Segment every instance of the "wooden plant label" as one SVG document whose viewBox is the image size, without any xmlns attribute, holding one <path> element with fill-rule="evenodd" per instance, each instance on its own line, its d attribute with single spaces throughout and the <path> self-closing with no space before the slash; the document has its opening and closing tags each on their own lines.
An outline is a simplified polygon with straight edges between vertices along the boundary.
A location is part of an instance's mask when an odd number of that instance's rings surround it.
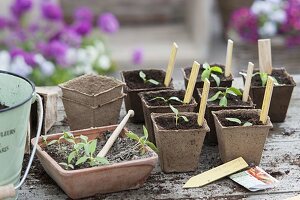
<svg viewBox="0 0 300 200">
<path fill-rule="evenodd" d="M 183 103 L 184 102 L 186 104 L 190 103 L 193 93 L 194 89 L 197 79 L 199 71 L 200 65 L 198 62 L 194 61 L 192 68 L 191 74 L 190 75 L 188 84 L 185 95 Z"/>
<path fill-rule="evenodd" d="M 248 167 L 248 165 L 245 160 L 241 157 L 238 158 L 233 160 L 219 166 L 207 171 L 200 174 L 192 177 L 187 181 L 183 187 L 184 188 L 189 188 L 200 187 L 208 184 L 222 178 L 232 174 Z"/>
<path fill-rule="evenodd" d="M 262 106 L 262 110 L 260 116 L 260 121 L 262 121 L 264 125 L 265 124 L 266 124 L 271 100 L 273 90 L 274 82 L 273 78 L 269 76 L 267 82 L 264 97 Z"/>
<path fill-rule="evenodd" d="M 204 81 L 204 85 L 201 96 L 201 100 L 199 110 L 198 117 L 197 121 L 199 126 L 202 126 L 203 125 L 205 112 L 209 91 L 210 85 L 209 79 L 208 81 L 207 77 Z"/>
<path fill-rule="evenodd" d="M 269 39 L 262 39 L 258 40 L 258 46 L 259 58 L 259 62 L 260 72 L 264 72 L 270 74 L 271 74 L 272 70 L 272 63 L 271 46 L 271 40 Z"/>
<path fill-rule="evenodd" d="M 167 87 L 168 87 L 171 81 L 172 76 L 175 63 L 177 51 L 178 47 L 176 43 L 174 42 L 172 47 L 171 54 L 169 59 L 168 68 L 167 66 L 166 76 L 164 81 L 164 85 Z"/>
<path fill-rule="evenodd" d="M 233 41 L 229 39 L 227 45 L 226 61 L 225 68 L 225 77 L 229 77 L 231 75 L 232 63 L 232 57 L 233 45 Z"/>
<path fill-rule="evenodd" d="M 251 84 L 252 77 L 254 65 L 252 62 L 249 62 L 248 65 L 247 74 L 245 83 L 245 87 L 243 92 L 243 96 L 242 98 L 243 102 L 247 102 L 249 95 L 250 88 Z"/>
</svg>

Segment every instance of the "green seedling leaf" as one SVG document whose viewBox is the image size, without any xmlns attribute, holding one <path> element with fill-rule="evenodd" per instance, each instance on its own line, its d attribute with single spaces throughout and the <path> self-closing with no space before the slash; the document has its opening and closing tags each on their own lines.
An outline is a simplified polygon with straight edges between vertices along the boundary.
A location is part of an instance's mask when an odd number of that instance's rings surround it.
<svg viewBox="0 0 300 200">
<path fill-rule="evenodd" d="M 206 78 L 209 79 L 211 72 L 209 69 L 205 69 L 202 73 L 201 75 L 201 79 L 203 82 Z"/>
<path fill-rule="evenodd" d="M 267 82 L 268 76 L 268 74 L 266 73 L 260 73 L 260 77 L 262 82 L 262 86 L 265 86 Z"/>
<path fill-rule="evenodd" d="M 89 145 L 90 147 L 89 143 L 86 143 L 84 146 L 85 155 L 89 156 L 90 154 L 89 148 L 90 149 Z"/>
<path fill-rule="evenodd" d="M 87 161 L 88 157 L 86 156 L 82 156 L 84 157 L 79 158 L 75 164 L 75 165 L 79 165 Z"/>
<path fill-rule="evenodd" d="M 220 84 L 220 79 L 217 75 L 213 74 L 211 74 L 212 77 L 215 81 L 218 87 Z"/>
<path fill-rule="evenodd" d="M 43 137 L 42 135 L 42 140 L 43 142 L 47 142 L 48 136 L 44 135 Z"/>
<path fill-rule="evenodd" d="M 52 145 L 58 142 L 58 140 L 54 140 L 50 141 L 47 145 L 48 146 Z"/>
<path fill-rule="evenodd" d="M 169 101 L 167 100 L 163 97 L 156 97 L 151 99 L 148 101 L 153 101 L 159 99 L 163 100 L 165 102 Z"/>
<path fill-rule="evenodd" d="M 72 169 L 74 169 L 74 166 L 72 164 L 68 164 L 68 167 Z"/>
<path fill-rule="evenodd" d="M 153 79 L 150 79 L 146 82 L 149 82 L 155 85 L 159 85 L 159 82 Z"/>
<path fill-rule="evenodd" d="M 70 162 L 76 157 L 77 153 L 76 151 L 72 151 L 69 155 L 67 161 L 68 159 L 68 163 L 72 163 Z"/>
<path fill-rule="evenodd" d="M 242 125 L 245 126 L 252 126 L 253 124 L 249 122 L 246 122 Z"/>
<path fill-rule="evenodd" d="M 95 140 L 97 139 L 93 140 L 90 142 L 89 149 L 89 153 L 92 154 L 95 152 L 97 145 L 97 140 Z"/>
<path fill-rule="evenodd" d="M 172 100 L 177 101 L 183 103 L 181 102 L 184 102 L 177 97 L 171 97 L 167 100 L 169 101 Z"/>
<path fill-rule="evenodd" d="M 61 165 L 64 169 L 68 169 L 68 164 L 63 162 L 57 164 Z"/>
<path fill-rule="evenodd" d="M 239 74 L 245 77 L 247 77 L 247 74 L 242 72 L 239 72 Z M 253 76 L 252 75 L 252 77 L 253 77 Z"/>
<path fill-rule="evenodd" d="M 275 77 L 269 76 L 273 79 L 274 83 L 275 86 L 282 85 L 280 84 L 279 84 Z"/>
<path fill-rule="evenodd" d="M 75 144 L 75 143 L 74 139 L 70 138 L 64 138 L 67 142 Z"/>
<path fill-rule="evenodd" d="M 99 163 L 103 165 L 109 164 L 109 161 L 104 157 L 96 157 L 95 160 Z"/>
<path fill-rule="evenodd" d="M 158 150 L 156 146 L 151 142 L 150 141 L 146 141 L 146 143 L 145 144 L 150 147 L 153 151 L 158 152 Z"/>
<path fill-rule="evenodd" d="M 223 94 L 221 93 L 223 92 L 219 91 L 216 93 L 211 97 L 207 100 L 207 101 L 211 102 L 209 101 L 214 101 L 218 99 L 220 94 Z"/>
<path fill-rule="evenodd" d="M 148 132 L 147 128 L 143 125 L 143 131 L 145 138 L 146 141 L 148 138 Z"/>
<path fill-rule="evenodd" d="M 207 63 L 205 63 L 202 65 L 204 69 L 210 69 L 210 65 Z"/>
<path fill-rule="evenodd" d="M 240 90 L 234 87 L 231 87 L 226 89 L 227 91 L 226 92 L 231 94 L 235 96 L 238 96 L 236 95 L 241 96 L 242 94 Z"/>
<path fill-rule="evenodd" d="M 177 109 L 170 104 L 169 106 L 173 112 L 177 115 L 179 114 L 177 113 L 179 113 Z"/>
<path fill-rule="evenodd" d="M 227 100 L 226 96 L 223 96 L 220 100 L 219 105 L 223 107 L 226 107 L 227 105 Z"/>
<path fill-rule="evenodd" d="M 142 78 L 145 82 L 146 80 L 146 74 L 142 71 L 140 71 L 139 74 L 140 78 Z"/>
<path fill-rule="evenodd" d="M 188 122 L 189 121 L 187 117 L 185 116 L 179 116 L 186 122 Z"/>
<path fill-rule="evenodd" d="M 87 143 L 88 139 L 88 137 L 83 135 L 80 135 L 80 139 L 85 143 Z"/>
<path fill-rule="evenodd" d="M 83 148 L 85 144 L 83 143 L 77 143 L 75 144 L 74 145 L 74 149 L 78 151 Z"/>
<path fill-rule="evenodd" d="M 212 68 L 211 66 L 211 71 L 219 73 L 223 73 L 223 72 L 222 68 L 221 68 L 217 66 L 213 66 Z"/>
<path fill-rule="evenodd" d="M 134 133 L 130 131 L 126 133 L 127 137 L 133 140 L 138 141 L 139 141 L 140 137 L 139 139 L 139 136 L 138 136 Z"/>
<path fill-rule="evenodd" d="M 227 120 L 231 122 L 234 122 L 240 124 L 242 123 L 240 119 L 236 118 L 224 118 Z"/>
</svg>

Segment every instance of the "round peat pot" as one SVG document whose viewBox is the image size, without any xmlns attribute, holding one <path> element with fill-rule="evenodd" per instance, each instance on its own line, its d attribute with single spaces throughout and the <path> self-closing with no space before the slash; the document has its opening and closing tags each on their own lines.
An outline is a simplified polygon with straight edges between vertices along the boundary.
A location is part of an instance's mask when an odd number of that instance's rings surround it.
<svg viewBox="0 0 300 200">
<path fill-rule="evenodd" d="M 31 104 L 38 98 L 39 118 L 38 136 L 40 134 L 41 126 L 42 110 L 41 99 L 35 92 L 35 86 L 28 80 L 18 75 L 3 71 L 0 71 L 0 144 L 0 195 L 0 199 L 4 199 L 9 197 L 16 198 L 15 190 L 21 186 L 25 179 L 31 164 L 34 155 L 35 149 L 33 149 L 31 158 L 29 164 L 22 180 L 20 182 L 20 177 L 22 166 L 26 140 Z"/>
</svg>

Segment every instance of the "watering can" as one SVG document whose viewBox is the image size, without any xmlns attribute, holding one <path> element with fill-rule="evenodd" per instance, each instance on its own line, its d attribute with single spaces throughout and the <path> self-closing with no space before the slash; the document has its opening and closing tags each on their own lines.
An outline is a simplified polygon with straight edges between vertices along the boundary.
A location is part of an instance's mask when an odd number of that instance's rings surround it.
<svg viewBox="0 0 300 200">
<path fill-rule="evenodd" d="M 43 110 L 41 97 L 36 93 L 34 84 L 25 78 L 15 74 L 0 70 L 0 104 L 7 106 L 6 108 L 0 110 L 0 199 L 17 199 L 16 191 L 24 182 L 27 176 L 33 160 L 38 140 L 36 140 L 25 173 L 20 181 L 20 178 L 27 135 L 27 131 L 31 107 L 31 104 L 37 100 L 38 106 L 38 113 L 39 119 L 37 131 L 37 138 L 39 138 L 42 124 Z"/>
</svg>

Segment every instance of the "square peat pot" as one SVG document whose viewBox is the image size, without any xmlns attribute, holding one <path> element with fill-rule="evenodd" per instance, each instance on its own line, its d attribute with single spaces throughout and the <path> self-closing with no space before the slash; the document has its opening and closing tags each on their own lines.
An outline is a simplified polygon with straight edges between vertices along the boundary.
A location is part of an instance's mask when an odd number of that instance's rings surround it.
<svg viewBox="0 0 300 200">
<path fill-rule="evenodd" d="M 122 96 L 122 89 L 125 83 L 111 77 L 104 76 L 98 75 L 87 74 L 76 78 L 59 85 L 62 90 L 63 96 L 64 98 L 72 100 L 82 104 L 88 105 L 92 107 L 96 107 L 100 105 L 106 104 L 112 100 Z"/>
<path fill-rule="evenodd" d="M 245 118 L 254 119 L 254 118 L 259 120 L 261 110 L 255 109 L 246 110 L 244 109 L 239 109 L 235 110 L 225 110 L 212 112 L 215 120 L 218 142 L 218 146 L 221 159 L 224 163 L 230 161 L 239 157 L 243 157 L 248 164 L 253 163 L 259 165 L 266 140 L 270 128 L 272 128 L 272 124 L 269 117 L 268 117 L 266 125 L 240 126 L 226 126 L 222 123 L 226 117 L 237 118 L 241 117 Z"/>
<path fill-rule="evenodd" d="M 176 128 L 175 122 L 174 113 L 152 113 L 151 118 L 153 122 L 154 130 L 158 152 L 160 164 L 162 171 L 166 173 L 177 172 L 184 172 L 195 171 L 199 164 L 200 154 L 202 149 L 203 143 L 206 133 L 210 130 L 205 120 L 201 128 L 197 123 L 197 113 L 192 113 L 184 112 L 179 114 L 186 116 L 189 120 L 188 125 L 184 125 L 187 127 Z M 180 117 L 179 125 L 183 125 L 185 123 Z"/>
<path fill-rule="evenodd" d="M 164 83 L 165 75 L 165 71 L 161 70 L 151 69 L 149 70 L 142 70 L 126 71 L 122 71 L 121 74 L 122 79 L 126 84 L 125 88 L 124 86 L 124 91 L 127 95 L 125 98 L 125 106 L 127 111 L 131 109 L 134 110 L 135 114 L 130 120 L 133 122 L 138 123 L 143 123 L 144 121 L 144 117 L 141 99 L 140 98 L 138 94 L 141 92 L 150 91 L 155 91 L 159 90 L 172 89 L 173 87 L 172 83 L 171 81 L 170 87 L 165 87 L 163 83 Z M 138 72 L 142 71 L 146 74 L 146 78 L 149 79 L 153 79 L 159 82 L 160 83 L 159 85 L 155 85 L 150 83 L 145 84 L 143 80 L 140 77 Z"/>
<path fill-rule="evenodd" d="M 111 164 L 107 165 L 75 170 L 66 170 L 61 167 L 47 152 L 43 150 L 43 142 L 40 136 L 37 151 L 37 156 L 46 172 L 63 190 L 70 198 L 77 199 L 92 196 L 96 194 L 100 194 L 116 192 L 126 190 L 135 189 L 141 187 L 149 176 L 158 161 L 158 156 L 154 151 L 147 147 L 147 151 L 151 151 L 151 157 Z M 90 141 L 98 137 L 104 137 L 103 134 L 107 131 L 114 131 L 117 125 L 103 127 L 86 129 L 72 132 L 75 136 L 86 135 Z M 57 140 L 63 133 L 48 135 L 47 141 Z M 121 135 L 122 137 L 127 130 L 123 128 Z M 35 138 L 30 142 L 34 143 Z"/>
<path fill-rule="evenodd" d="M 203 88 L 204 83 L 201 79 L 201 75 L 204 70 L 201 64 L 196 83 L 193 93 L 194 99 L 195 97 L 196 102 L 199 102 L 200 97 L 199 96 L 197 92 L 197 88 Z M 220 83 L 219 87 L 231 87 L 234 79 L 233 79 L 232 75 L 226 78 L 223 73 L 220 77 L 221 80 Z M 187 88 L 188 83 L 192 68 L 190 67 L 185 67 L 187 68 L 182 68 L 182 70 L 184 78 L 185 87 Z M 209 80 L 210 82 L 210 87 L 217 87 L 217 85 L 215 81 L 211 76 Z M 213 64 L 209 66 L 217 66 L 222 68 L 222 69 L 224 73 L 225 67 L 224 65 L 217 64 Z M 218 75 L 220 74 L 215 73 Z"/>
<path fill-rule="evenodd" d="M 283 85 L 275 85 L 273 89 L 272 97 L 270 105 L 269 114 L 270 118 L 272 122 L 282 122 L 285 120 L 287 111 L 288 109 L 293 90 L 296 85 L 295 81 L 294 81 L 292 76 L 288 74 L 284 68 L 273 68 L 271 76 L 275 77 L 278 81 L 279 83 L 283 83 Z M 256 81 L 259 80 L 259 75 L 255 75 L 252 79 L 250 90 L 250 95 L 254 103 L 255 105 L 256 103 L 256 108 L 261 109 L 263 101 L 265 91 L 265 87 L 260 86 L 262 82 Z M 277 78 L 278 74 L 279 75 L 283 76 L 279 79 Z M 260 71 L 255 69 L 253 73 Z M 245 82 L 244 76 L 243 78 L 244 82 Z"/>
<path fill-rule="evenodd" d="M 94 107 L 89 106 L 78 102 L 73 100 L 62 97 L 63 104 L 67 115 L 68 122 L 72 130 L 76 130 L 88 128 L 93 127 L 97 127 L 115 124 L 117 123 L 120 113 L 121 107 L 125 94 L 122 94 L 122 96 L 112 100 L 111 101 L 100 106 Z"/>
<path fill-rule="evenodd" d="M 205 143 L 205 144 L 212 145 L 217 145 L 218 143 L 216 132 L 214 119 L 212 113 L 212 111 L 226 110 L 243 109 L 254 109 L 255 107 L 250 96 L 247 102 L 242 102 L 242 97 L 240 96 L 234 96 L 229 94 L 231 98 L 232 97 L 233 101 L 228 98 L 228 105 L 229 106 L 225 107 L 220 106 L 218 101 L 216 102 L 207 102 L 207 104 L 205 112 L 205 118 L 207 121 L 208 125 L 210 128 L 210 132 L 206 134 Z M 211 87 L 209 91 L 209 95 L 208 96 L 209 98 L 213 96 L 217 91 L 224 91 L 227 89 L 224 87 Z M 236 100 L 236 97 L 240 99 L 239 103 L 236 104 L 232 103 L 235 98 Z M 198 90 L 198 94 L 201 100 L 202 87 Z"/>
<path fill-rule="evenodd" d="M 145 122 L 145 125 L 148 131 L 149 135 L 149 140 L 154 143 L 156 143 L 155 138 L 153 127 L 153 124 L 151 118 L 151 113 L 171 113 L 172 111 L 170 107 L 169 108 L 169 103 L 164 102 L 163 100 L 159 100 L 159 99 L 151 101 L 153 98 L 158 97 L 165 97 L 163 98 L 168 99 L 171 97 L 177 97 L 181 100 L 185 99 L 184 98 L 185 92 L 184 90 L 159 90 L 161 91 L 156 91 L 142 92 L 138 94 L 141 98 L 142 103 Z M 184 104 L 177 101 L 170 101 L 170 104 L 174 106 L 180 112 L 193 112 L 197 105 L 197 104 L 193 97 L 191 101 L 189 104 Z"/>
</svg>

